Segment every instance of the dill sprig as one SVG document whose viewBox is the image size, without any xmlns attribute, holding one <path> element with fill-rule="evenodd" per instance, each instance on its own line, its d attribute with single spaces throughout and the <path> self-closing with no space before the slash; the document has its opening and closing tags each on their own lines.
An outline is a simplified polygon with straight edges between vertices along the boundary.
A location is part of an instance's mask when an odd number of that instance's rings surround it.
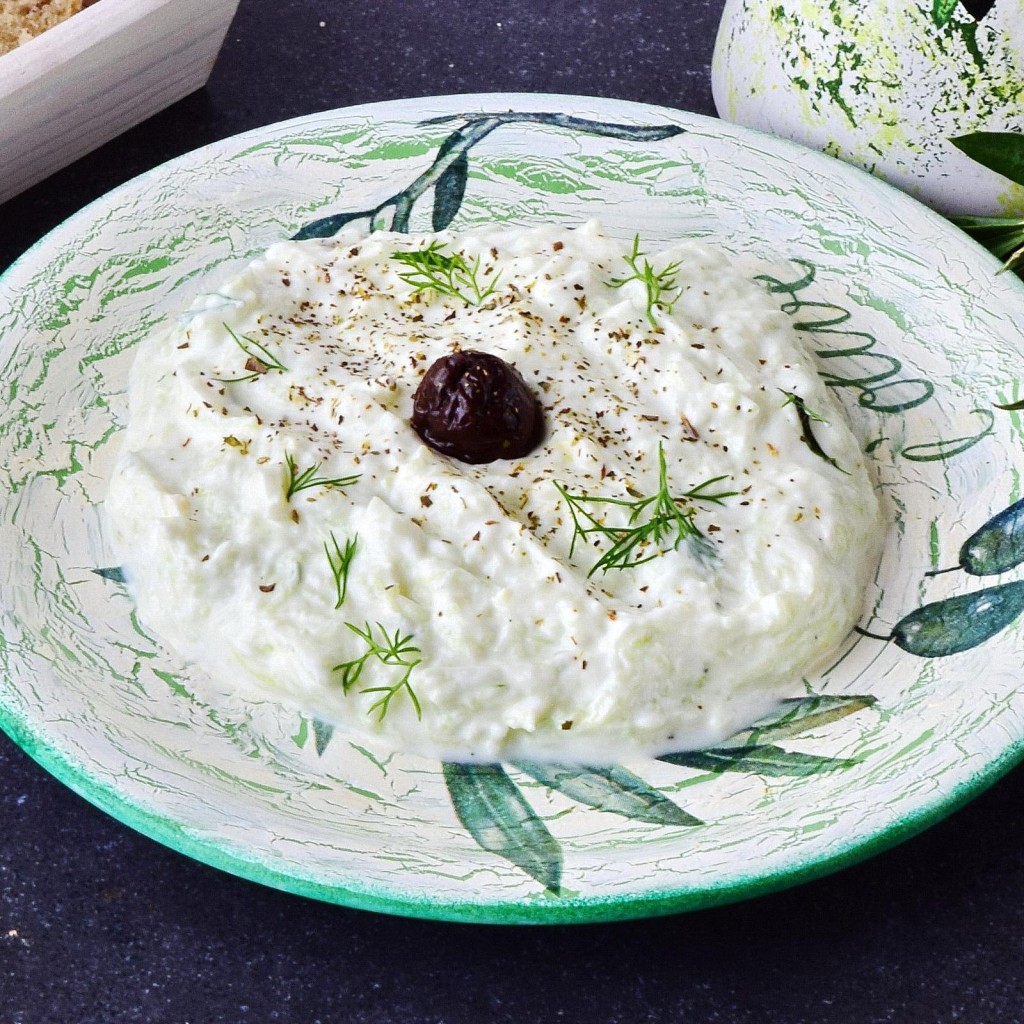
<svg viewBox="0 0 1024 1024">
<path fill-rule="evenodd" d="M 384 695 L 368 708 L 369 715 L 379 711 L 378 721 L 382 721 L 388 712 L 392 700 L 404 690 L 409 695 L 418 719 L 422 717 L 421 705 L 410 683 L 411 672 L 422 660 L 412 656 L 420 653 L 420 649 L 413 644 L 413 634 L 403 636 L 397 627 L 392 637 L 381 623 L 376 624 L 380 634 L 379 640 L 374 636 L 373 627 L 366 621 L 364 630 L 346 621 L 345 626 L 366 644 L 367 651 L 359 657 L 335 666 L 333 670 L 341 672 L 342 690 L 347 694 L 358 681 L 368 663 L 374 658 L 385 666 L 404 670 L 393 685 L 364 687 L 359 692 L 369 694 L 377 692 Z"/>
<path fill-rule="evenodd" d="M 646 316 L 652 327 L 659 327 L 654 315 L 654 309 L 657 308 L 670 315 L 675 302 L 682 293 L 682 288 L 677 286 L 676 272 L 681 265 L 680 261 L 673 262 L 660 271 L 656 271 L 650 261 L 645 258 L 640 262 L 645 255 L 640 248 L 639 235 L 635 235 L 631 254 L 623 258 L 633 273 L 629 277 L 613 278 L 607 283 L 614 288 L 620 288 L 632 281 L 638 281 L 646 288 Z"/>
<path fill-rule="evenodd" d="M 357 546 L 358 534 L 346 540 L 344 548 L 341 548 L 332 530 L 330 534 L 330 547 L 325 541 L 324 548 L 334 580 L 337 599 L 334 609 L 341 609 L 347 593 L 348 578 L 351 565 Z"/>
<path fill-rule="evenodd" d="M 315 474 L 321 469 L 321 464 L 314 464 L 299 472 L 297 465 L 288 452 L 285 457 L 287 474 L 286 485 L 286 500 L 290 500 L 294 494 L 300 491 L 318 486 L 343 488 L 355 484 L 360 478 L 361 474 L 354 474 L 335 478 L 319 477 Z"/>
<path fill-rule="evenodd" d="M 286 371 L 287 367 L 276 358 L 266 347 L 256 340 L 248 336 L 239 337 L 228 324 L 223 325 L 233 340 L 247 357 L 245 368 L 250 371 L 247 375 L 234 378 L 214 378 L 222 383 L 245 382 L 252 381 L 271 370 Z"/>
<path fill-rule="evenodd" d="M 844 474 L 849 475 L 847 471 L 842 469 L 834 458 L 828 455 L 823 449 L 813 432 L 812 421 L 828 424 L 826 419 L 809 408 L 801 397 L 793 393 L 782 390 L 786 398 L 783 407 L 792 403 L 796 409 L 802 432 L 801 440 L 807 445 L 811 452 Z"/>
<path fill-rule="evenodd" d="M 666 461 L 663 446 L 658 444 L 659 480 L 657 491 L 652 495 L 633 500 L 570 494 L 557 480 L 555 485 L 566 502 L 573 520 L 574 531 L 569 554 L 571 558 L 577 543 L 595 534 L 613 542 L 588 572 L 588 577 L 599 571 L 630 568 L 652 560 L 669 550 L 677 550 L 684 540 L 696 542 L 699 553 L 706 555 L 713 551 L 709 542 L 693 521 L 696 511 L 689 503 L 694 501 L 723 504 L 725 499 L 739 493 L 734 491 L 711 492 L 707 489 L 727 477 L 721 476 L 711 478 L 678 496 L 673 496 L 669 488 Z M 589 509 L 598 505 L 618 506 L 630 511 L 625 525 L 609 525 Z"/>
<path fill-rule="evenodd" d="M 391 254 L 393 259 L 411 268 L 410 272 L 398 276 L 414 287 L 414 294 L 430 289 L 449 296 L 460 298 L 469 305 L 479 305 L 495 293 L 500 274 L 495 274 L 485 281 L 480 280 L 481 258 L 477 257 L 471 266 L 460 253 L 444 253 L 442 244 L 434 240 L 425 248 L 409 251 L 398 251 Z"/>
</svg>

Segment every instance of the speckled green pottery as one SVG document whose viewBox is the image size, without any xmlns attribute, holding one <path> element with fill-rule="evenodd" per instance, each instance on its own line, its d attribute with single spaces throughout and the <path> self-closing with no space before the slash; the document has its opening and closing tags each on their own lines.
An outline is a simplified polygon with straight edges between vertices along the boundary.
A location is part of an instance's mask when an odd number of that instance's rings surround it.
<svg viewBox="0 0 1024 1024">
<path fill-rule="evenodd" d="M 1024 131 L 1024 0 L 727 0 L 713 59 L 713 89 L 717 110 L 723 118 L 801 142 L 868 169 L 946 214 L 997 215 L 1024 214 L 1024 189 L 966 158 L 948 140 L 975 131 Z"/>
<path fill-rule="evenodd" d="M 1024 603 L 1024 436 L 1018 403 L 1024 363 L 1024 289 L 988 255 L 932 212 L 858 170 L 754 132 L 679 112 L 605 100 L 525 94 L 414 100 L 319 114 L 242 135 L 187 155 L 126 185 L 79 213 L 29 251 L 0 281 L 0 467 L 0 724 L 18 743 L 76 791 L 133 827 L 191 856 L 260 882 L 342 904 L 427 917 L 508 923 L 594 921 L 684 910 L 751 896 L 814 877 L 884 848 L 954 809 L 1024 756 L 1024 698 L 1019 687 Z M 711 750 L 679 752 L 654 761 L 600 768 L 531 764 L 440 764 L 358 745 L 288 706 L 243 701 L 227 679 L 208 679 L 161 648 L 138 622 L 109 544 L 101 505 L 126 411 L 126 375 L 138 340 L 273 242 L 294 235 L 329 235 L 350 222 L 412 230 L 492 221 L 575 224 L 598 216 L 614 234 L 658 244 L 698 235 L 757 262 L 762 283 L 806 338 L 871 458 L 890 528 L 861 626 L 824 673 L 794 683 L 794 697 L 774 716 Z"/>
</svg>

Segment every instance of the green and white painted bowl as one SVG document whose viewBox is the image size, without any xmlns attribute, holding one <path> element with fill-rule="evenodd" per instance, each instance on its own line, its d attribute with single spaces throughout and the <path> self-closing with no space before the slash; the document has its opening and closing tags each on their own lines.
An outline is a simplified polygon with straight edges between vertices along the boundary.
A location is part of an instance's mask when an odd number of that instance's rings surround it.
<svg viewBox="0 0 1024 1024">
<path fill-rule="evenodd" d="M 869 170 L 946 214 L 989 215 L 1024 215 L 1024 189 L 966 157 L 949 140 L 968 133 L 1021 131 L 1024 126 L 1024 0 L 726 0 L 711 71 L 716 108 L 723 118 L 803 143 Z"/>
<path fill-rule="evenodd" d="M 47 236 L 0 279 L 0 467 L 0 724 L 17 742 L 74 790 L 133 827 L 195 858 L 261 882 L 338 903 L 428 917 L 508 923 L 594 921 L 678 911 L 748 897 L 817 876 L 882 849 L 953 810 L 1024 757 L 1024 696 L 1017 681 L 1024 648 L 1024 503 L 1020 503 L 1024 447 L 1020 412 L 995 408 L 1018 401 L 1024 365 L 1024 289 L 986 253 L 930 211 L 864 173 L 784 142 L 699 116 L 615 101 L 532 95 L 495 95 L 413 100 L 318 114 L 242 135 L 187 155 L 114 191 Z M 125 380 L 137 341 L 276 240 L 298 233 L 325 233 L 354 218 L 414 228 L 490 221 L 578 223 L 598 216 L 612 233 L 657 242 L 698 235 L 759 262 L 764 284 L 807 337 L 872 459 L 890 524 L 866 619 L 827 673 L 796 685 L 784 714 L 715 748 L 601 770 L 528 764 L 446 765 L 356 745 L 291 708 L 241 700 L 227 679 L 207 679 L 160 648 L 136 619 L 109 547 L 102 502 L 125 413 Z"/>
</svg>

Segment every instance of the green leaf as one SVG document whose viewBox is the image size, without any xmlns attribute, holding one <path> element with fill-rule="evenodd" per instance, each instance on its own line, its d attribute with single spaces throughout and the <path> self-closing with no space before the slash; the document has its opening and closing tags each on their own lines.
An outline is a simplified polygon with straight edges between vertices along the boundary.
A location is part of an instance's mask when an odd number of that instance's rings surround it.
<svg viewBox="0 0 1024 1024">
<path fill-rule="evenodd" d="M 1024 241 L 1024 217 L 984 216 L 969 216 L 965 215 L 951 218 L 956 225 L 969 233 L 978 240 L 987 244 L 1013 248 L 1015 243 L 1019 244 Z"/>
<path fill-rule="evenodd" d="M 336 214 L 322 218 L 308 223 L 292 236 L 292 240 L 303 240 L 315 238 L 327 238 L 336 234 L 344 227 L 351 222 L 368 217 L 372 211 L 356 211 Z"/>
<path fill-rule="evenodd" d="M 515 784 L 499 764 L 465 764 L 446 762 L 442 766 L 445 779 L 457 817 L 480 847 L 509 861 L 557 895 L 560 890 L 562 859 L 561 846 L 526 802 Z"/>
<path fill-rule="evenodd" d="M 751 746 L 714 748 L 698 751 L 687 751 L 663 755 L 657 760 L 676 765 L 715 773 L 736 772 L 756 774 L 768 777 L 803 777 L 853 766 L 859 762 L 855 759 L 833 758 L 824 756 L 788 751 L 770 744 L 756 744 Z"/>
<path fill-rule="evenodd" d="M 825 695 L 815 694 L 804 697 L 788 699 L 781 702 L 781 714 L 770 720 L 760 720 L 739 736 L 756 736 L 758 743 L 765 739 L 777 740 L 790 737 L 829 724 L 874 705 L 877 699 L 869 695 Z"/>
<path fill-rule="evenodd" d="M 434 231 L 441 231 L 448 227 L 459 212 L 465 193 L 468 179 L 469 165 L 468 158 L 464 153 L 439 177 L 435 185 L 434 204 L 432 214 L 432 226 Z"/>
<path fill-rule="evenodd" d="M 1024 236 L 1021 239 L 1022 245 L 1008 256 L 1002 269 L 1004 271 L 1011 271 L 1021 273 L 1024 269 Z"/>
<path fill-rule="evenodd" d="M 316 753 L 319 755 L 323 754 L 334 733 L 334 725 L 315 718 L 312 723 Z"/>
<path fill-rule="evenodd" d="M 1017 269 L 1024 260 L 1024 218 L 1014 217 L 970 217 L 965 216 L 952 218 L 953 222 L 997 257 L 1004 260 L 1004 271 Z"/>
<path fill-rule="evenodd" d="M 432 214 L 432 227 L 434 231 L 442 231 L 448 227 L 460 210 L 467 186 L 469 171 L 469 163 L 468 152 L 464 151 L 439 175 L 434 187 L 434 202 Z M 441 160 L 459 143 L 464 141 L 465 137 L 461 131 L 455 131 L 440 147 L 435 163 Z"/>
<path fill-rule="evenodd" d="M 934 22 L 937 27 L 942 27 L 948 22 L 954 11 L 957 5 L 958 0 L 933 0 L 932 11 L 932 17 Z"/>
<path fill-rule="evenodd" d="M 97 575 L 106 580 L 118 583 L 125 583 L 126 581 L 123 569 L 115 566 L 115 567 L 94 568 L 92 571 Z"/>
<path fill-rule="evenodd" d="M 516 761 L 513 765 L 542 784 L 580 803 L 598 810 L 616 814 L 635 820 L 663 825 L 693 826 L 703 824 L 701 820 L 689 814 L 633 773 L 619 766 L 597 768 Z"/>
<path fill-rule="evenodd" d="M 969 157 L 1018 184 L 1024 185 L 1024 134 L 1015 132 L 977 132 L 951 139 L 952 143 Z"/>
</svg>

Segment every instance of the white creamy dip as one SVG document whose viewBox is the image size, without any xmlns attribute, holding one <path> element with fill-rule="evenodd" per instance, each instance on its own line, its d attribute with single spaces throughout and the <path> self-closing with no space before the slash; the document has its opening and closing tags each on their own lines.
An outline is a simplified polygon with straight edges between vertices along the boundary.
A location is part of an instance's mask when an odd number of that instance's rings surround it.
<svg viewBox="0 0 1024 1024">
<path fill-rule="evenodd" d="M 608 761 L 714 743 L 767 711 L 779 697 L 804 694 L 802 678 L 839 646 L 857 618 L 881 543 L 879 507 L 858 444 L 783 312 L 722 252 L 691 240 L 628 262 L 632 246 L 583 227 L 489 228 L 462 235 L 377 235 L 279 244 L 140 348 L 130 382 L 130 419 L 107 507 L 141 619 L 175 650 L 246 692 L 272 692 L 345 731 L 432 756 Z M 545 432 L 539 448 L 519 459 L 471 466 L 430 450 L 410 426 L 413 393 L 435 359 L 460 348 L 490 352 L 513 364 L 544 406 Z M 461 254 L 496 291 L 478 305 L 405 282 L 411 267 L 392 257 L 436 241 L 446 254 Z M 674 529 L 640 539 L 623 566 L 593 566 L 656 511 L 650 502 L 629 522 L 633 505 L 659 491 L 659 452 L 669 495 L 734 493 L 715 502 L 691 498 L 675 503 L 698 533 L 678 543 Z M 654 294 L 632 273 L 647 266 L 668 289 Z M 576 523 L 610 530 L 578 536 L 567 495 L 575 498 Z M 289 481 L 310 484 L 287 497 Z"/>
</svg>

